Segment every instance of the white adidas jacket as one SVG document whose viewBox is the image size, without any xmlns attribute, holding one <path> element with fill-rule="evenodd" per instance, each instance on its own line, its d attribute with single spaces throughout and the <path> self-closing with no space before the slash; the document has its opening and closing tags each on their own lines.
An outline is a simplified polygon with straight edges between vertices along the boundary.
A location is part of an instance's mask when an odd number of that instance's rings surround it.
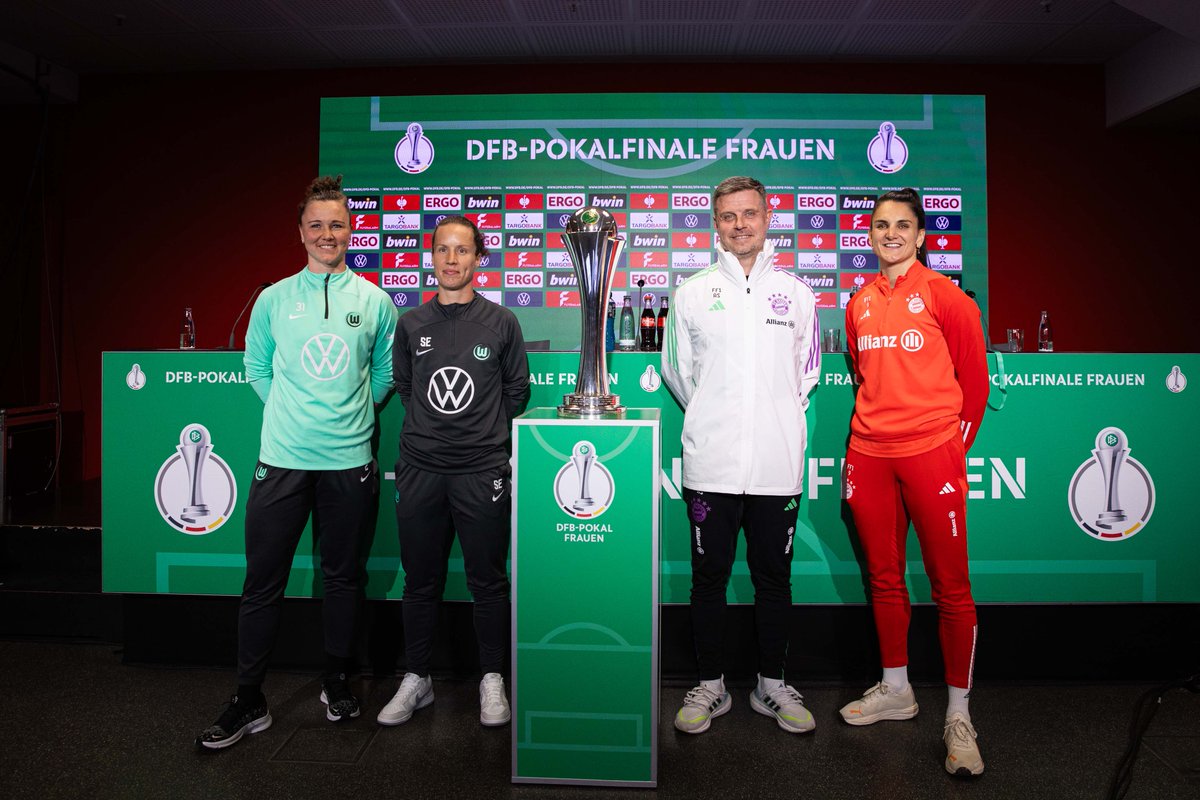
<svg viewBox="0 0 1200 800">
<path fill-rule="evenodd" d="M 767 241 L 747 278 L 737 259 L 717 243 L 717 263 L 686 280 L 675 291 L 660 365 L 663 378 L 686 412 L 682 435 L 684 486 L 693 490 L 740 494 L 789 495 L 801 493 L 805 459 L 806 435 L 805 410 L 820 373 L 820 329 L 814 293 L 792 270 L 772 267 L 774 247 Z"/>
</svg>

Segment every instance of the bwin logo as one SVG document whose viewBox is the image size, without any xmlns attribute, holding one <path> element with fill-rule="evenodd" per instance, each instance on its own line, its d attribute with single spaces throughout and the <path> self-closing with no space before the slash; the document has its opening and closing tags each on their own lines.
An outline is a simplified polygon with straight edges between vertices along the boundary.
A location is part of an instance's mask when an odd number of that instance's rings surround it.
<svg viewBox="0 0 1200 800">
<path fill-rule="evenodd" d="M 322 333 L 313 336 L 303 346 L 301 356 L 301 364 L 308 375 L 318 381 L 328 381 L 340 377 L 347 369 L 350 358 L 350 350 L 346 342 L 336 334 Z"/>
<path fill-rule="evenodd" d="M 473 381 L 467 372 L 457 367 L 443 367 L 435 372 L 430 381 L 427 393 L 427 399 L 434 408 L 448 415 L 458 414 L 467 408 L 472 402 L 475 389 Z"/>
</svg>

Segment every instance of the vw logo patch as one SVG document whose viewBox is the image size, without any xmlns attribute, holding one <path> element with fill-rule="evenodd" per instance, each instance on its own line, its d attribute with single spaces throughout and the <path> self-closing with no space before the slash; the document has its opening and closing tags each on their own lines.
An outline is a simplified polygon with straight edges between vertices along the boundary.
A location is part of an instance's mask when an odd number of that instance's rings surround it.
<svg viewBox="0 0 1200 800">
<path fill-rule="evenodd" d="M 449 366 L 438 369 L 430 380 L 427 392 L 427 399 L 434 408 L 444 414 L 451 415 L 458 414 L 470 406 L 474 396 L 475 388 L 471 376 L 459 367 Z"/>
<path fill-rule="evenodd" d="M 301 363 L 306 373 L 311 377 L 319 381 L 327 381 L 335 379 L 344 374 L 349 364 L 350 356 L 349 346 L 341 337 L 331 333 L 321 333 L 313 336 L 304 344 L 301 354 Z"/>
</svg>

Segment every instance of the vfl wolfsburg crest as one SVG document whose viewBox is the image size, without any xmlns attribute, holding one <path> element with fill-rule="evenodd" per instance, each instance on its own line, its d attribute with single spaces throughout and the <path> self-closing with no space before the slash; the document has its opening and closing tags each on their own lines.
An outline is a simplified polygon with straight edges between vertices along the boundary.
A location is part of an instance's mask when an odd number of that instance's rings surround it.
<svg viewBox="0 0 1200 800">
<path fill-rule="evenodd" d="M 473 349 L 473 354 L 476 359 L 482 361 L 486 360 L 490 355 L 490 348 L 485 345 L 478 345 Z"/>
<path fill-rule="evenodd" d="M 209 432 L 206 427 L 198 423 L 191 423 L 182 430 L 176 452 L 163 463 L 155 478 L 154 497 L 159 513 L 168 524 L 189 535 L 203 535 L 213 532 L 227 521 L 236 503 L 237 489 L 236 482 L 227 463 L 214 452 Z"/>
<path fill-rule="evenodd" d="M 346 323 L 351 327 L 360 327 L 362 320 L 362 315 L 358 312 L 349 312 L 346 316 Z"/>
</svg>

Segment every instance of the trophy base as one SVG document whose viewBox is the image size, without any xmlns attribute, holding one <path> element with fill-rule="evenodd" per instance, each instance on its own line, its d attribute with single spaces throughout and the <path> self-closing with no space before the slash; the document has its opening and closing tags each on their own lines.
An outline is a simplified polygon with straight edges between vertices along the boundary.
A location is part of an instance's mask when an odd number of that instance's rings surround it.
<svg viewBox="0 0 1200 800">
<path fill-rule="evenodd" d="M 187 506 L 182 509 L 180 513 L 180 519 L 189 523 L 197 523 L 199 517 L 210 516 L 210 510 L 208 506 L 203 504 L 192 506 Z"/>
<path fill-rule="evenodd" d="M 1101 512 L 1095 523 L 1097 527 L 1107 530 L 1112 530 L 1120 523 L 1126 522 L 1128 518 L 1126 514 L 1121 510 L 1116 510 L 1111 512 Z"/>
<path fill-rule="evenodd" d="M 568 394 L 563 397 L 563 404 L 557 407 L 559 417 L 568 418 L 624 418 L 625 407 L 620 405 L 618 395 L 594 395 Z"/>
</svg>

